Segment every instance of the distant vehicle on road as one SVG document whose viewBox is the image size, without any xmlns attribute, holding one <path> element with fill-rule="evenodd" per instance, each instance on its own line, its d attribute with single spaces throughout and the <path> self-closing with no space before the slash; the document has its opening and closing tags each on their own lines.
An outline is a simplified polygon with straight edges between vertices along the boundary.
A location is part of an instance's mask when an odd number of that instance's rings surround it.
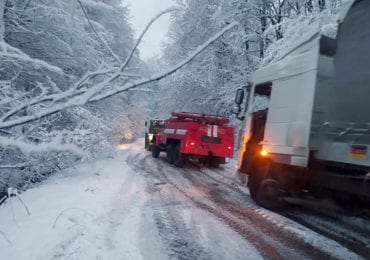
<svg viewBox="0 0 370 260">
<path fill-rule="evenodd" d="M 149 126 L 148 130 L 145 134 L 145 149 L 149 151 L 152 151 L 153 143 L 153 136 L 159 132 L 164 126 L 164 120 L 154 119 L 149 121 Z M 146 121 L 145 123 L 146 127 L 148 123 Z"/>
<path fill-rule="evenodd" d="M 167 161 L 179 167 L 183 167 L 187 160 L 191 159 L 200 162 L 209 164 L 210 166 L 217 167 L 221 164 L 226 164 L 226 158 L 232 158 L 234 149 L 234 128 L 228 125 L 229 119 L 224 117 L 182 112 L 173 112 L 171 118 L 164 121 L 164 126 L 158 133 L 153 136 L 153 141 L 152 156 L 157 159 L 161 151 L 165 151 Z"/>
</svg>

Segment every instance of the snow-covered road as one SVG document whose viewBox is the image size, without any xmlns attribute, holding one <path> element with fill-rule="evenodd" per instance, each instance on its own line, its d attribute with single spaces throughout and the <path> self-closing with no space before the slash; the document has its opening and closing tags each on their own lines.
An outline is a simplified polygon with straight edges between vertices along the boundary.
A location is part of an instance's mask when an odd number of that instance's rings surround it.
<svg viewBox="0 0 370 260">
<path fill-rule="evenodd" d="M 31 212 L 30 217 L 15 197 L 0 206 L 0 259 L 266 259 L 301 259 L 324 258 L 358 259 L 359 256 L 331 240 L 308 229 L 293 221 L 259 207 L 251 200 L 247 189 L 233 181 L 233 167 L 229 166 L 213 170 L 190 165 L 182 170 L 168 164 L 162 159 L 154 159 L 143 148 L 143 139 L 133 144 L 120 146 L 120 150 L 114 157 L 83 164 L 66 171 L 35 188 L 24 192 L 21 196 Z"/>
</svg>

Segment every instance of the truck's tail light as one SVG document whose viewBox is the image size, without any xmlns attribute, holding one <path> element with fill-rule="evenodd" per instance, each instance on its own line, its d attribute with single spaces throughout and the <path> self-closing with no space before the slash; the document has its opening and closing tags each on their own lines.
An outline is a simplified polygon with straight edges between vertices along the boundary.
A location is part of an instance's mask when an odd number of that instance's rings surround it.
<svg viewBox="0 0 370 260">
<path fill-rule="evenodd" d="M 267 150 L 264 149 L 260 151 L 260 155 L 263 157 L 267 157 L 269 154 Z"/>
</svg>

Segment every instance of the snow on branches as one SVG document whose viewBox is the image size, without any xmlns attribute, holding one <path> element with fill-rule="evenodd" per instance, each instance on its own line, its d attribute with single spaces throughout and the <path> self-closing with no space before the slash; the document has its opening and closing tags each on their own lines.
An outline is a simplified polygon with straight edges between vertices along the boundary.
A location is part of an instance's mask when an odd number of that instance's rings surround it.
<svg viewBox="0 0 370 260">
<path fill-rule="evenodd" d="M 231 23 L 211 37 L 192 52 L 181 62 L 162 72 L 146 78 L 138 78 L 136 73 L 132 73 L 132 66 L 138 66 L 137 47 L 148 29 L 160 17 L 171 12 L 179 11 L 175 8 L 165 10 L 152 19 L 136 42 L 132 42 L 131 47 L 124 50 L 125 59 L 120 63 L 122 51 L 110 46 L 113 38 L 105 32 L 103 18 L 89 15 L 89 10 L 96 7 L 92 1 L 78 1 L 80 9 L 74 11 L 73 18 L 74 27 L 70 32 L 82 34 L 77 31 L 87 27 L 79 26 L 86 23 L 82 18 L 87 19 L 87 23 L 95 38 L 89 33 L 87 46 L 99 49 L 102 53 L 95 55 L 97 65 L 95 70 L 90 69 L 90 65 L 83 69 L 90 71 L 81 75 L 79 71 L 75 72 L 70 69 L 76 66 L 70 53 L 68 62 L 61 63 L 51 58 L 37 58 L 37 54 L 18 42 L 22 39 L 15 38 L 14 32 L 9 32 L 7 37 L 0 44 L 0 55 L 5 69 L 0 69 L 0 77 L 7 80 L 4 88 L 0 88 L 0 154 L 1 160 L 0 169 L 6 169 L 10 172 L 15 168 L 36 173 L 36 179 L 45 177 L 51 170 L 44 167 L 47 161 L 54 160 L 58 169 L 61 162 L 61 158 L 67 154 L 74 154 L 68 161 L 73 164 L 74 158 L 84 156 L 84 150 L 91 145 L 100 144 L 103 138 L 99 134 L 109 132 L 107 120 L 101 117 L 100 113 L 95 104 L 103 105 L 102 100 L 109 98 L 114 99 L 116 95 L 159 80 L 175 72 L 186 65 L 209 46 L 237 24 Z M 30 14 L 25 10 L 31 6 L 20 8 L 20 1 L 16 1 L 13 6 L 9 1 L 6 7 L 9 14 L 5 19 L 14 19 L 18 23 Z M 56 42 L 65 42 L 55 48 L 68 53 L 74 52 L 76 47 L 69 42 L 63 31 Z M 51 19 L 65 19 L 60 25 L 71 23 L 71 17 L 61 10 L 61 17 L 55 17 Z M 34 30 L 34 25 L 39 24 L 41 28 L 45 24 L 38 21 L 26 25 L 25 30 Z M 116 98 L 111 107 L 121 107 L 115 103 L 123 101 Z M 36 3 L 33 10 L 43 10 L 45 6 L 39 7 Z M 47 42 L 43 42 L 41 48 L 48 49 Z M 55 33 L 46 31 L 45 38 Z M 64 3 L 58 2 L 56 7 L 64 6 Z M 36 37 L 37 31 L 32 31 L 32 37 Z M 110 12 L 115 12 L 114 8 L 106 8 Z M 80 48 L 78 43 L 77 51 L 86 51 Z M 89 54 L 88 59 L 95 57 Z"/>
<path fill-rule="evenodd" d="M 96 71 L 86 75 L 76 84 L 67 90 L 59 93 L 41 94 L 6 112 L 0 118 L 0 129 L 5 129 L 24 124 L 61 111 L 65 109 L 83 105 L 90 102 L 97 101 L 110 97 L 114 95 L 161 79 L 180 69 L 192 60 L 208 46 L 214 42 L 226 32 L 238 24 L 235 22 L 230 24 L 216 34 L 190 54 L 187 58 L 173 67 L 163 72 L 148 78 L 132 82 L 128 82 L 122 86 L 113 88 L 110 87 L 121 77 L 123 72 L 130 60 L 134 49 L 130 53 L 130 55 L 120 68 L 115 69 L 103 66 Z M 33 107 L 42 105 L 43 108 L 30 113 L 27 110 Z M 99 75 L 104 76 L 100 82 L 91 82 L 92 79 Z M 134 48 L 136 48 L 141 38 L 140 38 Z M 167 13 L 167 10 L 161 14 Z"/>
</svg>

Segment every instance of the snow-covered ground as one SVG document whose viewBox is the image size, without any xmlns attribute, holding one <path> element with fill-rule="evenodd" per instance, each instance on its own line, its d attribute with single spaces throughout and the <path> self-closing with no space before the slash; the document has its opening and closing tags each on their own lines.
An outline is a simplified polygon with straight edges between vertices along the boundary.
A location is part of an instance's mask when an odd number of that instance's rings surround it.
<svg viewBox="0 0 370 260">
<path fill-rule="evenodd" d="M 232 181 L 232 169 L 225 167 L 218 170 L 202 169 L 192 166 L 180 170 L 160 160 L 153 159 L 143 148 L 143 139 L 132 144 L 119 146 L 116 156 L 82 164 L 65 171 L 36 187 L 21 194 L 22 199 L 30 211 L 30 216 L 17 198 L 13 197 L 0 207 L 0 259 L 174 259 L 255 259 L 270 258 L 277 259 L 297 257 L 304 258 L 321 258 L 326 256 L 345 259 L 357 259 L 358 256 L 334 242 L 288 219 L 258 207 L 250 200 L 248 190 Z"/>
</svg>

